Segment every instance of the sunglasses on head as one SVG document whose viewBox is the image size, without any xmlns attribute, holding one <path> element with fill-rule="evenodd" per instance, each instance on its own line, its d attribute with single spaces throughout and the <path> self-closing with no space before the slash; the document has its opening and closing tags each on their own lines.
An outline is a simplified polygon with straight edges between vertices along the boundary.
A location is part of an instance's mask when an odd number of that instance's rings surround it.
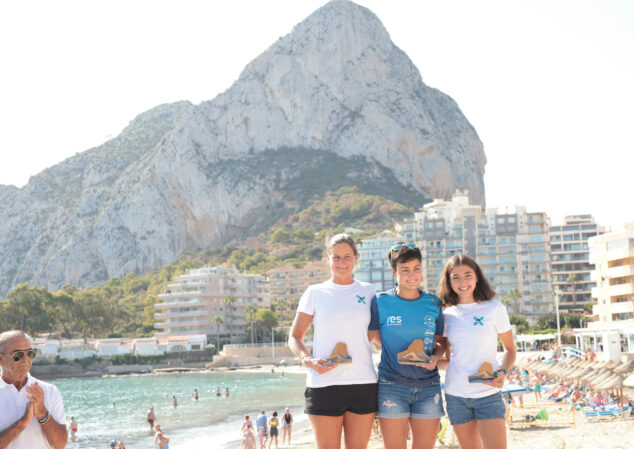
<svg viewBox="0 0 634 449">
<path fill-rule="evenodd" d="M 19 361 L 26 355 L 32 360 L 36 357 L 37 353 L 38 352 L 34 349 L 30 349 L 25 351 L 23 350 L 14 351 L 11 356 L 14 362 L 18 362 Z"/>
<path fill-rule="evenodd" d="M 393 252 L 397 251 L 404 247 L 405 246 L 411 248 L 417 248 L 417 247 L 416 243 L 411 242 L 409 243 L 397 244 L 392 247 L 390 251 L 390 257 L 392 256 Z"/>
</svg>

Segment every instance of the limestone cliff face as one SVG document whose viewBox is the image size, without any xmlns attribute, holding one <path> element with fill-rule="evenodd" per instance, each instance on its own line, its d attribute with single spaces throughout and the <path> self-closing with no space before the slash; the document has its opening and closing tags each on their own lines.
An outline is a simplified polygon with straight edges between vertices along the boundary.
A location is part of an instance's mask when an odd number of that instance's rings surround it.
<svg viewBox="0 0 634 449">
<path fill-rule="evenodd" d="M 447 198 L 458 188 L 469 188 L 473 202 L 484 204 L 483 172 L 486 161 L 479 137 L 450 97 L 424 84 L 416 67 L 392 42 L 378 18 L 371 11 L 347 1 L 335 1 L 323 6 L 249 64 L 231 87 L 216 98 L 196 106 L 186 102 L 160 106 L 139 116 L 120 136 L 95 149 L 79 154 L 37 175 L 22 189 L 0 185 L 0 212 L 5 219 L 0 229 L 0 293 L 21 282 L 57 288 L 66 283 L 89 285 L 132 271 L 145 271 L 171 261 L 181 253 L 223 243 L 276 221 L 274 205 L 292 197 L 297 200 L 341 183 L 380 189 L 395 196 Z"/>
</svg>

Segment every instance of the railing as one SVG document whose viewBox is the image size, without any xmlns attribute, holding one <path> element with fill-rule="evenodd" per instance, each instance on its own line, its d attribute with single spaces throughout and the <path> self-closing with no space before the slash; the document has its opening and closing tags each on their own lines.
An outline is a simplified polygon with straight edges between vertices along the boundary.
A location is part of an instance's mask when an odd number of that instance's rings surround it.
<svg viewBox="0 0 634 449">
<path fill-rule="evenodd" d="M 563 354 L 567 357 L 571 357 L 584 358 L 585 353 L 579 349 L 575 347 L 571 346 L 563 346 L 562 349 Z"/>
</svg>

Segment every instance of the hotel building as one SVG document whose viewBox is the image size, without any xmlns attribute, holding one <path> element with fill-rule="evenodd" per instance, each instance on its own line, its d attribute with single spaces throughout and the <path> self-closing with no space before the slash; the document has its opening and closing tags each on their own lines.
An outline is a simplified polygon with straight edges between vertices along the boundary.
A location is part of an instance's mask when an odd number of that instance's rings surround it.
<svg viewBox="0 0 634 449">
<path fill-rule="evenodd" d="M 443 267 L 449 257 L 459 254 L 471 255 L 479 264 L 500 299 L 516 290 L 519 294 L 509 307 L 510 312 L 534 318 L 553 312 L 554 306 L 552 291 L 549 231 L 549 219 L 544 212 L 527 212 L 526 208 L 518 206 L 514 211 L 501 213 L 496 209 L 487 209 L 485 213 L 480 206 L 470 204 L 468 192 L 458 190 L 450 201 L 436 200 L 425 205 L 414 217 L 414 221 L 397 224 L 396 231 L 414 237 L 423 254 L 423 289 L 436 292 Z"/>
<path fill-rule="evenodd" d="M 247 324 L 245 309 L 249 304 L 259 308 L 270 307 L 266 278 L 260 275 L 242 274 L 234 268 L 219 266 L 189 270 L 185 275 L 177 276 L 172 283 L 167 285 L 164 293 L 158 295 L 158 301 L 155 305 L 155 326 L 159 331 L 155 336 L 205 334 L 209 339 L 216 338 L 218 331 L 214 319 L 216 315 L 222 316 L 223 323 L 220 327 L 220 335 L 238 337 L 245 336 Z M 228 296 L 234 299 L 232 303 L 227 302 Z"/>
<path fill-rule="evenodd" d="M 592 268 L 589 261 L 589 253 L 588 240 L 593 237 L 605 232 L 603 228 L 598 226 L 591 215 L 565 216 L 563 225 L 554 225 L 549 228 L 551 251 L 553 289 L 561 291 L 559 307 L 564 310 L 583 311 L 584 305 L 592 303 L 591 289 L 597 286 L 591 279 Z"/>
<path fill-rule="evenodd" d="M 359 253 L 359 260 L 354 273 L 355 279 L 374 284 L 377 292 L 389 290 L 395 286 L 395 282 L 388 259 L 388 255 L 392 246 L 403 239 L 400 235 L 387 230 L 380 233 L 377 237 L 373 238 L 363 239 L 357 246 Z"/>
</svg>

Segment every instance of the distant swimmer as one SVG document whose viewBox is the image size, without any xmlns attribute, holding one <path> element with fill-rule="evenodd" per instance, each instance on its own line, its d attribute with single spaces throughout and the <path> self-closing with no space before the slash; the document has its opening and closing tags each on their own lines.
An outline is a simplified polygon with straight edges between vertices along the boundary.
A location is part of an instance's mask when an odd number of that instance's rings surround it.
<svg viewBox="0 0 634 449">
<path fill-rule="evenodd" d="M 173 407 L 176 409 L 178 405 L 178 401 L 175 395 L 173 397 Z"/>
<path fill-rule="evenodd" d="M 78 424 L 74 417 L 71 417 L 70 424 L 69 422 L 69 427 L 71 434 L 71 441 L 75 441 L 76 440 L 76 436 L 78 429 Z"/>
<path fill-rule="evenodd" d="M 217 387 L 215 393 L 217 397 L 220 397 L 222 394 L 220 387 Z"/>
<path fill-rule="evenodd" d="M 228 398 L 230 397 L 230 392 L 228 388 L 226 388 L 225 391 L 225 397 Z"/>
<path fill-rule="evenodd" d="M 169 449 L 169 442 L 170 440 L 164 433 L 160 428 L 160 424 L 159 426 L 158 423 L 156 427 L 157 431 L 155 435 L 155 445 L 157 449 Z"/>
<path fill-rule="evenodd" d="M 194 398 L 197 402 L 199 399 L 199 393 L 197 389 L 195 389 L 193 394 L 194 396 Z"/>
<path fill-rule="evenodd" d="M 151 430 L 151 432 L 154 428 L 154 422 L 156 419 L 153 406 L 152 406 L 149 411 L 147 415 L 147 422 L 149 423 Z"/>
</svg>

